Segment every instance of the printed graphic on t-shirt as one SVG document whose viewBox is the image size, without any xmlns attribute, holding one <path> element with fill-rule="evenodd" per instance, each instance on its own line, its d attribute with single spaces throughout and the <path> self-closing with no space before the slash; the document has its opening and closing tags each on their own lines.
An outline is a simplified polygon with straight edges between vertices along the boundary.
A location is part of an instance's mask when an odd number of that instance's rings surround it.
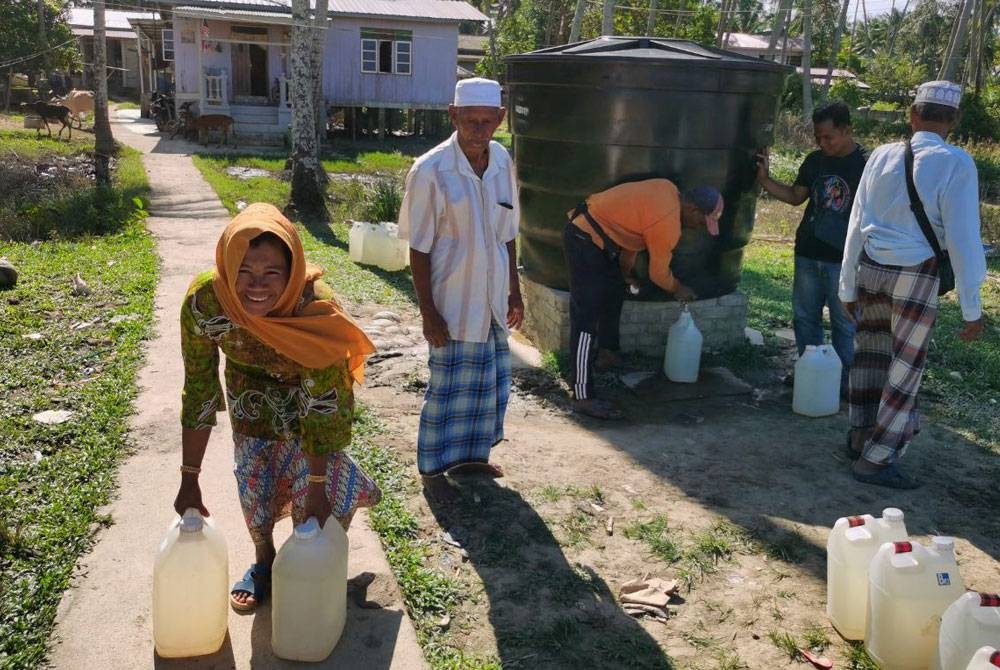
<svg viewBox="0 0 1000 670">
<path fill-rule="evenodd" d="M 816 239 L 836 249 L 842 249 L 846 240 L 846 236 L 851 200 L 851 191 L 847 182 L 842 178 L 836 175 L 823 175 L 814 182 L 813 200 L 815 204 L 812 217 L 813 233 Z"/>
<path fill-rule="evenodd" d="M 814 198 L 818 207 L 840 213 L 850 208 L 851 196 L 850 187 L 844 179 L 836 175 L 825 175 L 816 180 Z"/>
</svg>

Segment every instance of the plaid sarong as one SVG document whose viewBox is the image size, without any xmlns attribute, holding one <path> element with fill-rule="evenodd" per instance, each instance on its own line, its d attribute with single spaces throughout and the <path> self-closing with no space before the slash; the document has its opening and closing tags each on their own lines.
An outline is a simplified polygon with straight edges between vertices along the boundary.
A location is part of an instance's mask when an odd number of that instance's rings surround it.
<svg viewBox="0 0 1000 670">
<path fill-rule="evenodd" d="M 424 399 L 419 425 L 417 452 L 418 471 L 423 475 L 433 476 L 465 463 L 488 463 L 491 447 L 503 439 L 503 424 L 511 383 L 511 362 L 506 333 L 494 321 L 487 341 L 482 343 L 450 341 L 443 347 L 431 347 L 429 355 L 430 378 Z"/>
<path fill-rule="evenodd" d="M 919 431 L 918 392 L 926 362 L 926 356 L 938 310 L 936 259 L 932 257 L 919 265 L 902 267 L 881 265 L 863 253 L 858 274 L 858 321 L 855 338 L 855 357 L 850 373 L 849 414 L 851 427 L 872 430 L 862 455 L 867 461 L 878 464 L 890 464 L 901 458 L 914 434 Z"/>
<path fill-rule="evenodd" d="M 269 540 L 275 523 L 290 514 L 295 525 L 304 522 L 303 511 L 308 484 L 309 465 L 298 438 L 281 441 L 243 435 L 234 432 L 234 468 L 241 505 L 249 532 L 254 543 L 260 544 Z M 346 529 L 357 508 L 376 505 L 381 497 L 381 492 L 374 480 L 361 469 L 348 454 L 338 451 L 328 455 L 326 492 L 332 508 L 332 514 Z"/>
</svg>

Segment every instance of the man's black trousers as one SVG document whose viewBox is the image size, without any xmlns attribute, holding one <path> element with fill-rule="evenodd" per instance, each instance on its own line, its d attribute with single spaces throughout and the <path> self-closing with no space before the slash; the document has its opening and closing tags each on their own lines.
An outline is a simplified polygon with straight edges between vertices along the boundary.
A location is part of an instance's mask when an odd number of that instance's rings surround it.
<svg viewBox="0 0 1000 670">
<path fill-rule="evenodd" d="M 619 349 L 619 325 L 625 294 L 625 282 L 618 260 L 610 260 L 587 233 L 568 221 L 563 232 L 563 246 L 570 277 L 570 351 L 574 374 L 574 395 L 577 400 L 593 398 L 592 368 L 598 347 L 615 351 Z"/>
</svg>

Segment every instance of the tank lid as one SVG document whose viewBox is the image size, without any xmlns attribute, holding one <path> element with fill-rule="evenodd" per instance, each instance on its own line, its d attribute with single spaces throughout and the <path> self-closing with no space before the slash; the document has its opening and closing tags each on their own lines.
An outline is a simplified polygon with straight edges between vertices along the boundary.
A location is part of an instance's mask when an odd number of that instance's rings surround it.
<svg viewBox="0 0 1000 670">
<path fill-rule="evenodd" d="M 319 523 L 315 517 L 309 517 L 306 521 L 294 528 L 294 534 L 297 540 L 309 540 L 315 537 L 319 533 L 320 529 Z"/>
<path fill-rule="evenodd" d="M 692 41 L 650 37 L 602 36 L 591 40 L 550 47 L 522 54 L 507 56 L 504 61 L 512 62 L 557 59 L 596 59 L 700 62 L 718 67 L 732 66 L 778 72 L 790 72 L 791 68 L 782 64 L 716 48 L 704 46 Z"/>
<path fill-rule="evenodd" d="M 202 530 L 204 523 L 203 518 L 197 508 L 189 508 L 185 510 L 180 522 L 180 530 L 183 532 L 197 532 Z"/>
<path fill-rule="evenodd" d="M 890 522 L 898 522 L 904 520 L 904 514 L 902 510 L 892 507 L 884 508 L 882 515 L 883 519 Z"/>
</svg>

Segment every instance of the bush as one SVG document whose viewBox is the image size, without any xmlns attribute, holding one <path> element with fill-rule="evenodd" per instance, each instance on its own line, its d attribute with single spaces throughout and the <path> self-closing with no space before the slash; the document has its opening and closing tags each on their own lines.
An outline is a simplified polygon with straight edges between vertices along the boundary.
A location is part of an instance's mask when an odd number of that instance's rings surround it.
<svg viewBox="0 0 1000 670">
<path fill-rule="evenodd" d="M 955 136 L 962 140 L 995 140 L 1000 138 L 1000 122 L 989 110 L 983 96 L 971 92 L 965 94 L 962 99 L 960 120 L 954 132 Z"/>
<path fill-rule="evenodd" d="M 395 179 L 384 178 L 379 180 L 366 190 L 363 214 L 363 219 L 372 222 L 393 222 L 397 221 L 403 195 L 402 190 Z"/>
<path fill-rule="evenodd" d="M 847 104 L 850 108 L 855 109 L 860 106 L 865 102 L 864 95 L 862 91 L 854 81 L 845 79 L 832 81 L 830 88 L 828 98 L 830 101 L 839 100 Z"/>
<path fill-rule="evenodd" d="M 980 203 L 981 227 L 981 236 L 984 241 L 995 246 L 1000 244 L 1000 206 Z"/>
<path fill-rule="evenodd" d="M 89 235 L 102 235 L 117 232 L 130 221 L 135 212 L 143 213 L 142 195 L 146 192 L 145 182 L 135 183 L 138 177 L 144 178 L 140 158 L 131 154 L 121 159 L 112 159 L 112 169 L 115 176 L 115 187 L 98 189 L 93 182 L 93 157 L 82 156 L 62 157 L 45 155 L 35 159 L 26 159 L 12 152 L 0 156 L 0 240 L 16 242 L 51 239 L 72 239 Z"/>
</svg>

